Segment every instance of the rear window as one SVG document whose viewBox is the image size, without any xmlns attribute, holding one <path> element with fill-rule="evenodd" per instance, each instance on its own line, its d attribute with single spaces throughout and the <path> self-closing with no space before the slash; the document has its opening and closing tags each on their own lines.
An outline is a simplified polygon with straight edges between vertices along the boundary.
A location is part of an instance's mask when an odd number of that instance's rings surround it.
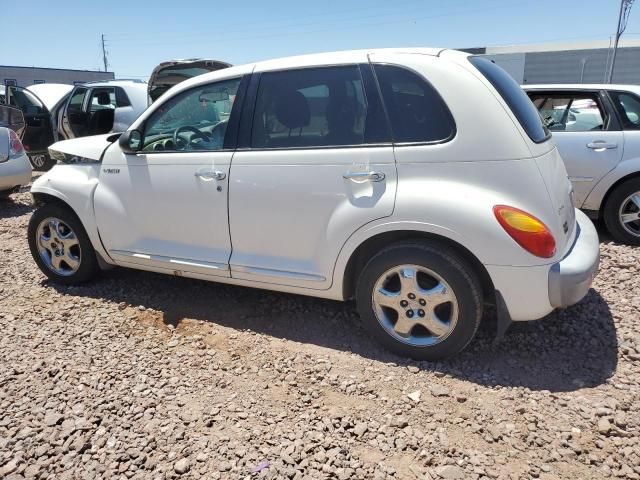
<svg viewBox="0 0 640 480">
<path fill-rule="evenodd" d="M 550 137 L 550 132 L 543 124 L 540 116 L 536 108 L 526 94 L 512 77 L 507 72 L 491 61 L 482 57 L 473 56 L 469 58 L 470 62 L 478 69 L 500 94 L 533 142 L 538 143 L 542 143 Z"/>
</svg>

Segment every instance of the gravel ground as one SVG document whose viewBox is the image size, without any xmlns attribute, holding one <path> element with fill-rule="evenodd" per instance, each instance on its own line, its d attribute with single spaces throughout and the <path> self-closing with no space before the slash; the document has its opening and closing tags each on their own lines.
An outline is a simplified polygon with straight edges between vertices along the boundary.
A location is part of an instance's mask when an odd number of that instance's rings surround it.
<svg viewBox="0 0 640 480">
<path fill-rule="evenodd" d="M 182 478 L 239 479 L 250 478 L 425 479 L 615 478 L 640 479 L 640 304 L 639 249 L 602 242 L 602 269 L 586 299 L 572 308 L 510 330 L 502 342 L 493 346 L 490 327 L 484 327 L 468 349 L 454 360 L 435 364 L 410 362 L 383 352 L 362 331 L 352 306 L 341 303 L 120 269 L 110 271 L 88 287 L 64 288 L 48 283 L 32 261 L 24 234 L 32 207 L 25 189 L 0 206 L 0 318 L 5 332 L 0 338 L 0 479 Z"/>
</svg>

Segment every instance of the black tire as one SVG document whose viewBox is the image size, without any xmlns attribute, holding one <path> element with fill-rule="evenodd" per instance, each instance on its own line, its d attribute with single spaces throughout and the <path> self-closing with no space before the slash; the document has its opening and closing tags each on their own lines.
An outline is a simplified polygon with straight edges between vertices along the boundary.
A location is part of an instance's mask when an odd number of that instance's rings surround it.
<svg viewBox="0 0 640 480">
<path fill-rule="evenodd" d="M 37 164 L 34 160 L 35 155 L 29 157 L 30 162 L 32 165 L 33 170 L 38 171 L 47 171 L 51 169 L 56 163 L 56 161 L 50 158 L 49 154 L 41 154 L 43 158 L 42 165 Z"/>
<path fill-rule="evenodd" d="M 640 191 L 640 178 L 632 178 L 617 186 L 609 196 L 605 204 L 603 211 L 604 222 L 611 236 L 618 242 L 630 245 L 640 245 L 640 221 L 632 225 L 638 227 L 638 235 L 634 235 L 625 229 L 619 215 L 620 210 L 624 203 L 630 195 Z"/>
<path fill-rule="evenodd" d="M 31 253 L 40 270 L 50 279 L 55 282 L 66 285 L 75 285 L 83 283 L 94 277 L 100 270 L 94 249 L 80 220 L 71 209 L 59 204 L 44 204 L 34 211 L 28 225 L 28 241 Z M 74 273 L 67 275 L 60 275 L 50 268 L 40 254 L 38 247 L 38 228 L 41 222 L 49 218 L 58 218 L 72 230 L 78 241 L 80 249 L 80 264 Z"/>
<path fill-rule="evenodd" d="M 356 294 L 357 307 L 365 328 L 383 345 L 389 350 L 399 355 L 419 360 L 439 360 L 456 354 L 463 350 L 475 336 L 483 313 L 482 288 L 475 272 L 460 255 L 443 245 L 411 242 L 402 242 L 387 247 L 372 257 L 361 271 L 357 285 Z M 373 292 L 379 279 L 387 272 L 394 268 L 403 265 L 413 265 L 425 268 L 441 277 L 454 293 L 458 306 L 457 321 L 451 331 L 436 344 L 425 346 L 417 346 L 401 341 L 386 330 L 378 319 L 374 307 Z M 416 332 L 414 327 L 411 332 Z"/>
</svg>

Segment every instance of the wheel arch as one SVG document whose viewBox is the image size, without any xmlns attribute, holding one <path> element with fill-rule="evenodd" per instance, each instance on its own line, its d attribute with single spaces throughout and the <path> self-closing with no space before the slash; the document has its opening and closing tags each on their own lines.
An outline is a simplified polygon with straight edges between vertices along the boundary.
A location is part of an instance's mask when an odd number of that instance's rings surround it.
<svg viewBox="0 0 640 480">
<path fill-rule="evenodd" d="M 495 303 L 495 289 L 489 273 L 481 262 L 469 249 L 452 239 L 436 233 L 406 229 L 399 229 L 378 233 L 364 240 L 351 253 L 343 271 L 342 294 L 344 299 L 350 299 L 354 297 L 358 276 L 369 259 L 384 246 L 403 241 L 418 241 L 441 245 L 458 253 L 470 266 L 477 275 L 482 287 L 483 299 L 488 303 Z"/>
<path fill-rule="evenodd" d="M 56 204 L 65 208 L 72 212 L 76 217 L 85 230 L 90 240 L 97 255 L 101 268 L 105 269 L 113 263 L 103 246 L 95 223 L 92 218 L 88 218 L 80 214 L 69 199 L 57 190 L 41 188 L 37 190 L 32 189 L 31 194 L 35 205 L 38 206 L 46 204 Z"/>
<path fill-rule="evenodd" d="M 614 192 L 616 188 L 620 186 L 621 184 L 633 179 L 637 179 L 640 180 L 640 171 L 636 171 L 628 174 L 620 178 L 613 183 L 607 190 L 605 194 L 598 210 L 598 218 L 603 218 L 605 205 L 613 192 Z"/>
</svg>

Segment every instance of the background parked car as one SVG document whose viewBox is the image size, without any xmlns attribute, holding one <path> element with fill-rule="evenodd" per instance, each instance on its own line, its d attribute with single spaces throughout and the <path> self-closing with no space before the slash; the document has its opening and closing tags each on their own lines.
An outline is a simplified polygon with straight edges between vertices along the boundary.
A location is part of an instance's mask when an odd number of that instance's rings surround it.
<svg viewBox="0 0 640 480">
<path fill-rule="evenodd" d="M 527 85 L 523 87 L 542 116 L 548 129 L 552 132 L 565 163 L 570 178 L 573 184 L 576 206 L 584 210 L 594 219 L 602 218 L 612 236 L 621 242 L 640 246 L 640 86 L 624 85 L 577 85 Z"/>
<path fill-rule="evenodd" d="M 149 104 L 174 85 L 194 76 L 228 67 L 227 63 L 214 60 L 192 59 L 164 62 L 153 70 L 149 83 L 142 80 L 116 80 L 93 82 L 75 86 L 59 84 L 41 84 L 24 87 L 8 86 L 0 102 L 20 108 L 25 115 L 26 127 L 22 139 L 34 168 L 38 170 L 49 170 L 56 162 L 50 158 L 47 150 L 49 146 L 59 140 L 124 131 L 147 108 Z"/>
<path fill-rule="evenodd" d="M 25 151 L 16 132 L 10 128 L 0 126 L 0 200 L 5 198 L 17 188 L 28 184 L 31 180 L 31 166 Z M 14 117 L 19 123 L 20 110 L 16 110 Z"/>
</svg>

